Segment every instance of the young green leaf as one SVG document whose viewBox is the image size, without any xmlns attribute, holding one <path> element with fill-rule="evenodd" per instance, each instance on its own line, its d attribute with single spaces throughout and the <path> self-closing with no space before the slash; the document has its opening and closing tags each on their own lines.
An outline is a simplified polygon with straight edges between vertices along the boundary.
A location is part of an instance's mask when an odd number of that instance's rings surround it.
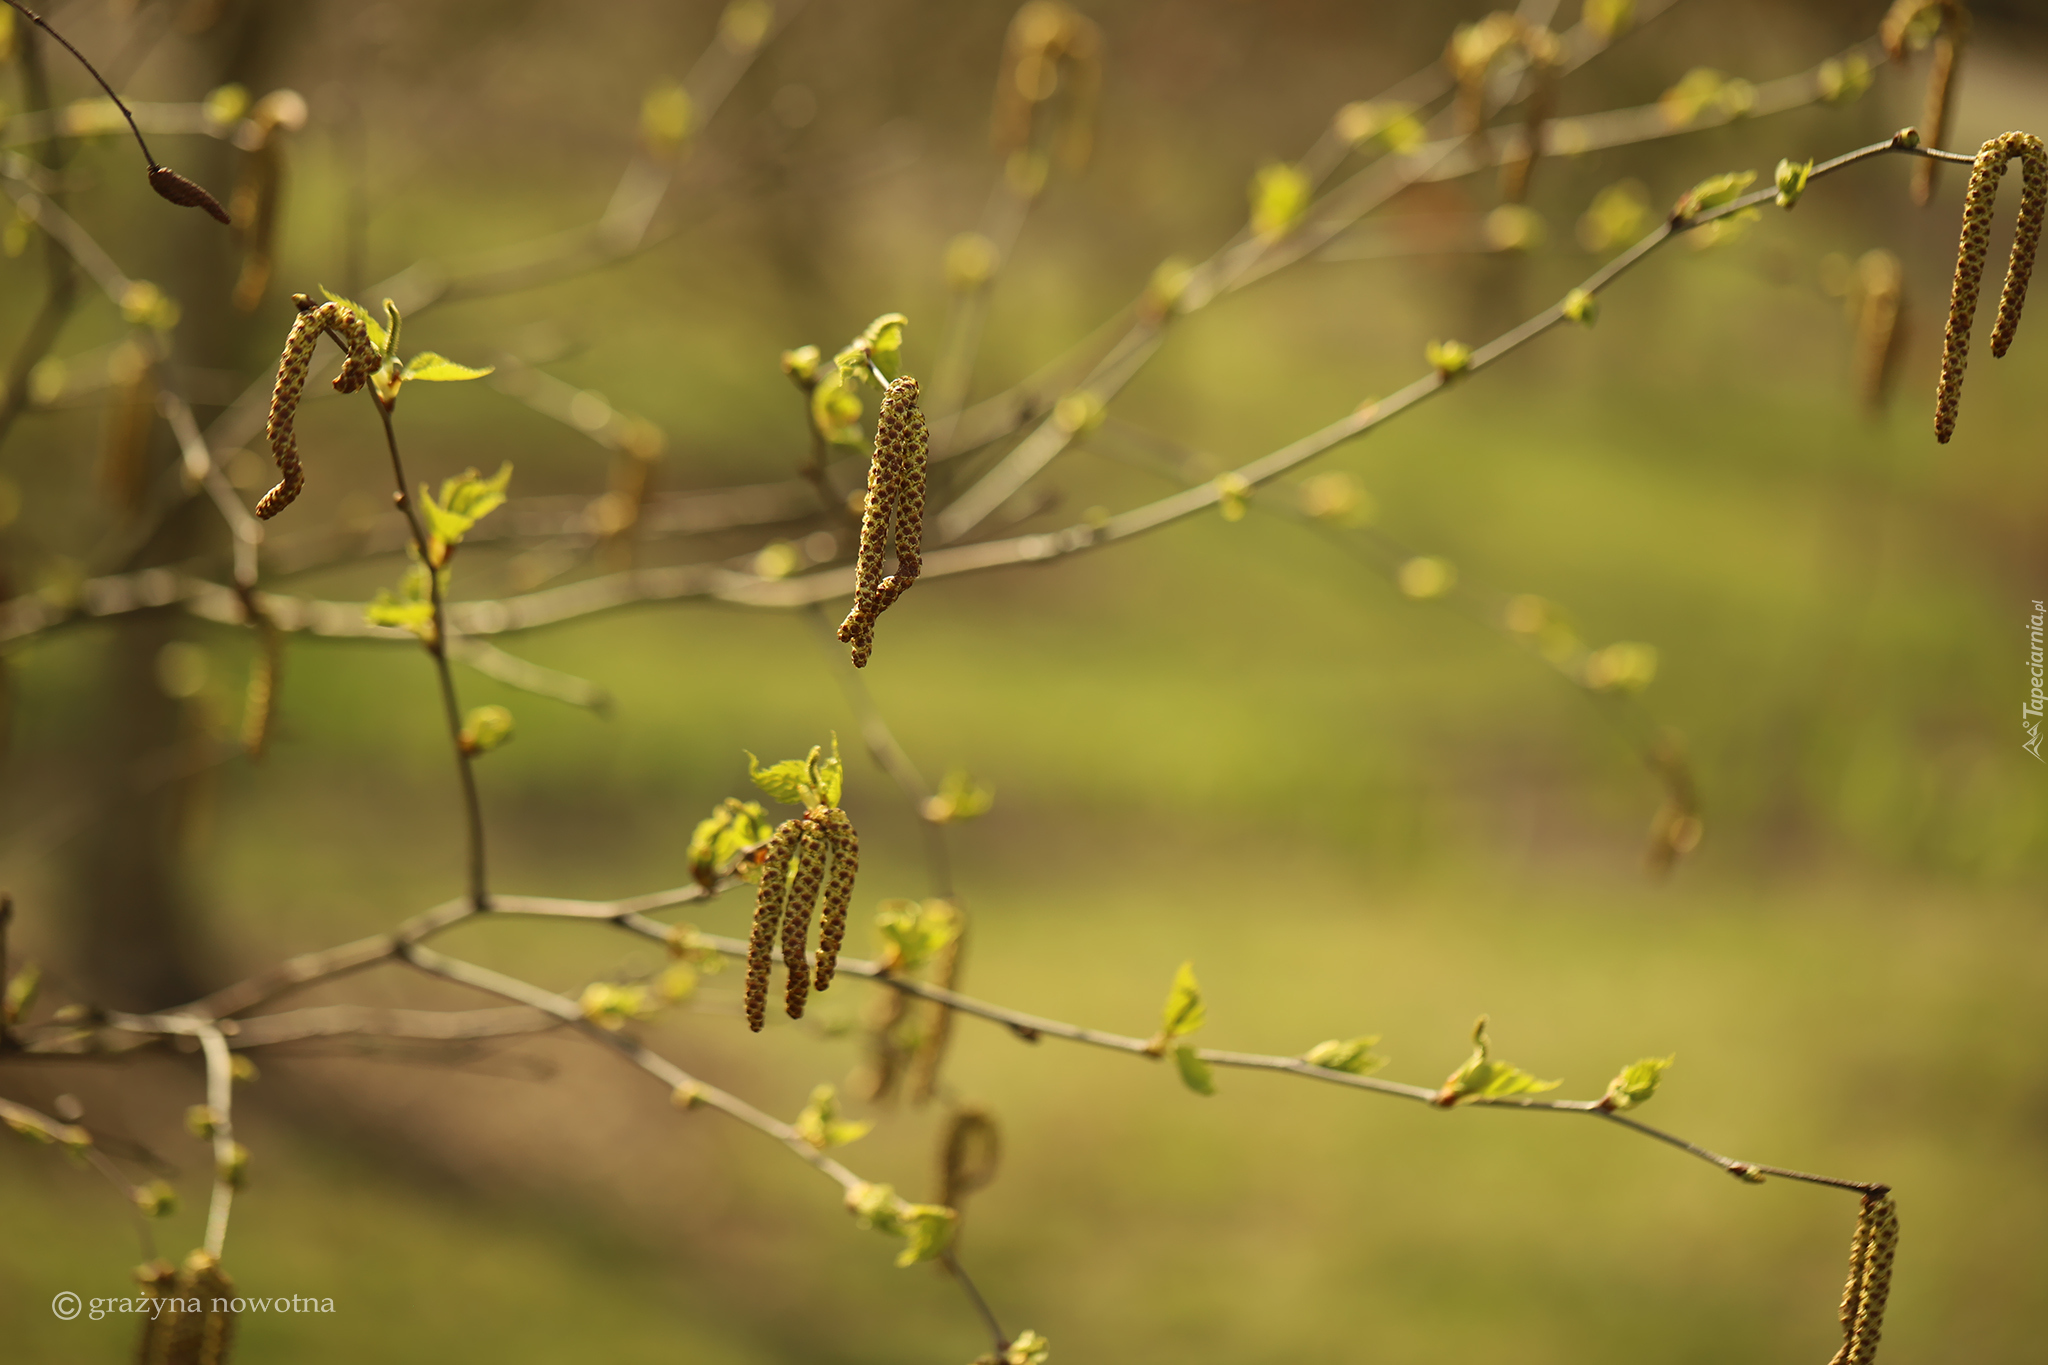
<svg viewBox="0 0 2048 1365">
<path fill-rule="evenodd" d="M 21 1021 L 32 1007 L 40 986 L 41 972 L 38 964 L 28 963 L 5 985 L 4 996 L 0 996 L 0 1022 L 10 1026 Z"/>
<path fill-rule="evenodd" d="M 975 818 L 987 812 L 993 805 L 993 793 L 991 789 L 976 782 L 968 772 L 957 768 L 948 772 L 937 793 L 923 802 L 921 809 L 924 818 L 933 823 L 943 824 Z"/>
<path fill-rule="evenodd" d="M 903 1268 L 935 1259 L 945 1251 L 957 1225 L 958 1215 L 955 1210 L 943 1206 L 923 1204 L 904 1204 L 897 1215 L 907 1244 L 895 1260 L 896 1267 Z"/>
<path fill-rule="evenodd" d="M 422 500 L 433 540 L 439 543 L 438 559 L 445 563 L 446 551 L 459 543 L 474 525 L 505 502 L 512 466 L 508 461 L 489 479 L 482 478 L 474 468 L 466 469 L 461 475 L 445 480 L 438 501 L 422 486 Z"/>
<path fill-rule="evenodd" d="M 893 382 L 902 372 L 901 351 L 908 320 L 904 314 L 890 313 L 876 318 L 864 331 L 858 343 L 864 347 L 866 353 L 885 378 Z"/>
<path fill-rule="evenodd" d="M 1518 1096 L 1536 1094 L 1556 1088 L 1562 1082 L 1541 1080 L 1511 1065 L 1490 1060 L 1486 1016 L 1480 1016 L 1473 1033 L 1474 1053 L 1447 1080 L 1433 1101 L 1440 1106 L 1449 1107 L 1460 1104 L 1494 1102 Z"/>
<path fill-rule="evenodd" d="M 370 624 L 397 627 L 411 631 L 425 642 L 434 636 L 433 608 L 431 598 L 431 580 L 427 569 L 415 559 L 401 579 L 398 596 L 381 589 L 365 609 L 365 618 Z"/>
<path fill-rule="evenodd" d="M 841 1119 L 835 1087 L 829 1084 L 821 1084 L 812 1091 L 807 1105 L 794 1122 L 794 1126 L 799 1135 L 820 1151 L 849 1144 L 868 1133 L 873 1123 Z"/>
<path fill-rule="evenodd" d="M 617 1032 L 629 1022 L 651 1016 L 657 1009 L 645 987 L 635 984 L 618 984 L 606 982 L 593 982 L 586 986 L 579 1000 L 579 1007 L 585 1019 L 608 1031 Z"/>
<path fill-rule="evenodd" d="M 1636 1107 L 1652 1098 L 1659 1084 L 1663 1072 L 1676 1061 L 1674 1056 L 1643 1058 L 1625 1067 L 1610 1083 L 1599 1104 L 1602 1109 L 1617 1112 Z"/>
<path fill-rule="evenodd" d="M 1676 220 L 1688 220 L 1701 213 L 1724 206 L 1734 201 L 1756 178 L 1756 171 L 1746 171 L 1719 175 L 1701 181 L 1679 199 L 1673 210 L 1672 217 Z"/>
<path fill-rule="evenodd" d="M 785 760 L 763 769 L 756 756 L 747 750 L 750 777 L 762 790 L 778 801 L 810 808 L 837 806 L 842 795 L 844 771 L 835 734 L 829 756 L 821 746 L 814 746 L 805 758 Z"/>
<path fill-rule="evenodd" d="M 1372 1052 L 1372 1048 L 1381 1040 L 1377 1034 L 1344 1040 L 1332 1039 L 1319 1043 L 1303 1054 L 1303 1060 L 1310 1064 L 1328 1069 L 1361 1075 L 1368 1074 L 1386 1065 L 1387 1059 Z"/>
<path fill-rule="evenodd" d="M 1257 172 L 1248 190 L 1251 206 L 1251 225 L 1254 235 L 1264 242 L 1273 242 L 1284 236 L 1305 217 L 1313 195 L 1313 186 L 1307 175 L 1296 166 L 1282 163 L 1268 163 Z"/>
<path fill-rule="evenodd" d="M 845 1203 L 861 1227 L 906 1239 L 906 1245 L 895 1263 L 903 1268 L 934 1258 L 946 1250 L 958 1217 L 953 1210 L 936 1205 L 910 1204 L 900 1199 L 889 1185 L 862 1182 L 848 1190 Z"/>
<path fill-rule="evenodd" d="M 1206 1009 L 1191 962 L 1183 962 L 1178 969 L 1162 1012 L 1161 1041 L 1169 1041 L 1191 1034 L 1200 1028 L 1205 1021 Z"/>
<path fill-rule="evenodd" d="M 828 443 L 859 448 L 865 445 L 865 439 L 859 425 L 864 409 L 863 402 L 835 368 L 823 374 L 811 390 L 811 420 L 820 437 Z"/>
<path fill-rule="evenodd" d="M 493 373 L 495 366 L 471 367 L 448 359 L 434 352 L 420 352 L 404 365 L 399 376 L 402 380 L 414 380 L 430 382 L 453 382 L 477 379 Z"/>
<path fill-rule="evenodd" d="M 772 831 L 759 804 L 728 797 L 712 814 L 696 826 L 687 852 L 693 878 L 701 885 L 709 886 L 721 874 L 731 870 L 744 851 L 766 842 Z"/>
<path fill-rule="evenodd" d="M 960 912 L 949 900 L 936 899 L 922 903 L 901 899 L 883 901 L 877 912 L 876 925 L 884 946 L 881 956 L 883 965 L 892 971 L 913 972 L 930 961 L 959 935 L 962 925 Z"/>
<path fill-rule="evenodd" d="M 1005 1353 L 1001 1365 L 1046 1365 L 1049 1354 L 1049 1343 L 1047 1339 L 1035 1331 L 1026 1329 L 1013 1340 Z"/>
<path fill-rule="evenodd" d="M 1172 1056 L 1181 1080 L 1190 1090 L 1209 1097 L 1217 1092 L 1210 1064 L 1200 1057 L 1193 1047 L 1186 1045 L 1176 1045 L 1172 1050 Z"/>
<path fill-rule="evenodd" d="M 501 746 L 512 737 L 515 722 L 512 713 L 502 705 L 488 705 L 471 709 L 459 734 L 459 743 L 465 753 L 476 755 L 487 753 Z"/>
<path fill-rule="evenodd" d="M 1462 342 L 1450 340 L 1446 341 L 1432 341 L 1425 347 L 1425 357 L 1430 366 L 1446 378 L 1462 373 L 1470 366 L 1471 348 Z"/>
<path fill-rule="evenodd" d="M 1795 163 L 1788 159 L 1781 159 L 1775 173 L 1776 196 L 1775 202 L 1778 207 L 1790 210 L 1798 201 L 1806 187 L 1813 168 L 1813 161 L 1809 159 L 1803 163 Z"/>
</svg>

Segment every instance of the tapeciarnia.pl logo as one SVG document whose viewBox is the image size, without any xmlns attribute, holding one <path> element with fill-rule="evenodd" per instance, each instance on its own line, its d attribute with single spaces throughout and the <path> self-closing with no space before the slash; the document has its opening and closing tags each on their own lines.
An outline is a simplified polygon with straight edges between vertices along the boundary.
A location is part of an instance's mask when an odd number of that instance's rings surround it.
<svg viewBox="0 0 2048 1365">
<path fill-rule="evenodd" d="M 2048 609 L 2041 600 L 2034 600 L 2029 629 L 2030 650 L 2028 657 L 2031 685 L 2029 698 L 2023 705 L 2022 724 L 2027 737 L 2022 747 L 2039 761 L 2044 761 L 2041 752 L 2041 728 L 2044 706 L 2048 704 L 2048 697 L 2044 697 L 2044 653 L 2043 642 L 2044 616 L 2048 616 Z"/>
</svg>

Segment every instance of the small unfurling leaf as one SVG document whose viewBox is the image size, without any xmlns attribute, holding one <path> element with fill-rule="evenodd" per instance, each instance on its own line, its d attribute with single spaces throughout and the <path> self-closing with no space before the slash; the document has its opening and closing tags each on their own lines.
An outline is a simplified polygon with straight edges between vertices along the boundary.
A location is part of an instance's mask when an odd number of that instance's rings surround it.
<svg viewBox="0 0 2048 1365">
<path fill-rule="evenodd" d="M 1168 1041 L 1192 1034 L 1202 1026 L 1206 1017 L 1206 1008 L 1191 962 L 1183 962 L 1177 971 L 1162 1012 L 1161 1040 Z"/>
<path fill-rule="evenodd" d="M 1600 1102 L 1600 1108 L 1615 1112 L 1635 1107 L 1652 1099 L 1664 1072 L 1676 1061 L 1674 1056 L 1644 1058 L 1628 1065 L 1612 1080 Z"/>
<path fill-rule="evenodd" d="M 1190 1090 L 1207 1097 L 1217 1092 L 1212 1069 L 1209 1063 L 1200 1057 L 1196 1049 L 1187 1045 L 1177 1045 L 1172 1050 L 1172 1057 L 1181 1080 Z"/>
<path fill-rule="evenodd" d="M 1435 1104 L 1448 1108 L 1458 1104 L 1495 1102 L 1519 1096 L 1536 1094 L 1556 1088 L 1562 1082 L 1541 1080 L 1511 1065 L 1490 1060 L 1486 1016 L 1481 1016 L 1475 1026 L 1473 1037 L 1474 1052 L 1446 1081 L 1434 1099 Z"/>
<path fill-rule="evenodd" d="M 821 1151 L 852 1143 L 872 1130 L 872 1122 L 841 1119 L 834 1085 L 822 1084 L 814 1088 L 807 1104 L 793 1124 L 800 1137 Z"/>
<path fill-rule="evenodd" d="M 1386 1065 L 1387 1059 L 1374 1053 L 1371 1049 L 1381 1040 L 1377 1034 L 1342 1040 L 1336 1039 L 1327 1040 L 1316 1045 L 1303 1054 L 1303 1060 L 1310 1064 L 1328 1069 L 1361 1075 L 1368 1074 Z"/>
</svg>

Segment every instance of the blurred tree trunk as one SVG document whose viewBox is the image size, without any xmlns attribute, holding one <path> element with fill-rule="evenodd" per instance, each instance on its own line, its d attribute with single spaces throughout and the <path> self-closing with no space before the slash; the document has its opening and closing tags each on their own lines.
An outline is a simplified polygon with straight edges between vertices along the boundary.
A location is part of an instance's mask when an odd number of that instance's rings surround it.
<svg viewBox="0 0 2048 1365">
<path fill-rule="evenodd" d="M 89 821 L 60 854 L 63 951 L 81 988 L 108 1006 L 150 1010 L 193 998 L 214 974 L 198 965 L 218 958 L 204 949 L 200 897 L 193 883 L 186 833 L 195 824 L 192 803 L 210 789 L 208 750 L 216 741 L 197 723 L 194 705 L 169 694 L 159 677 L 164 648 L 193 629 L 178 613 L 150 612 L 111 618 L 96 685 L 84 699 L 90 738 L 71 755 L 92 805 Z M 162 220 L 152 259 L 121 262 L 130 275 L 154 279 L 183 310 L 175 336 L 175 361 L 184 365 L 248 370 L 257 334 L 275 321 L 260 309 L 252 319 L 229 307 L 239 259 L 234 235 L 200 212 L 172 208 L 145 194 L 135 196 L 136 211 Z M 179 6 L 175 24 L 194 40 L 196 59 L 181 82 L 193 97 L 231 80 L 261 94 L 275 69 L 291 10 L 265 1 L 167 0 Z M 142 467 L 120 483 L 139 492 L 133 503 L 115 508 L 131 529 L 118 561 L 93 567 L 116 572 L 220 548 L 225 533 L 203 498 L 189 498 L 153 529 L 144 527 L 152 494 L 174 479 L 179 453 L 165 425 L 156 421 L 140 451 Z M 199 139 L 162 139 L 157 155 L 227 199 L 238 155 L 229 144 Z"/>
</svg>

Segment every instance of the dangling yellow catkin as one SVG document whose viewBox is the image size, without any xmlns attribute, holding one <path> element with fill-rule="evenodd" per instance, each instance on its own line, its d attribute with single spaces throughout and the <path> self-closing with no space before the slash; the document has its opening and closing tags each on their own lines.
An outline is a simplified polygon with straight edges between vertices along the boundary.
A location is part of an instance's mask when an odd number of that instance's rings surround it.
<svg viewBox="0 0 2048 1365">
<path fill-rule="evenodd" d="M 853 665 L 863 668 L 871 655 L 874 627 L 880 614 L 914 583 L 921 569 L 920 550 L 928 449 L 928 426 L 917 406 L 919 389 L 916 378 L 905 375 L 890 383 L 881 402 L 856 564 L 855 604 L 837 631 L 840 640 L 849 644 Z M 898 571 L 884 580 L 880 569 L 889 545 L 892 517 L 895 523 L 894 546 L 898 561 Z"/>
<path fill-rule="evenodd" d="M 818 900 L 830 851 L 819 821 L 808 815 L 803 818 L 794 876 L 783 918 L 782 947 L 786 976 L 785 1011 L 792 1020 L 802 1018 L 810 987 L 810 966 L 805 955 L 810 923 Z"/>
<path fill-rule="evenodd" d="M 1947 443 L 1953 435 L 1989 242 L 1991 219 L 1999 180 L 2013 157 L 2021 159 L 2024 179 L 2021 206 L 2011 257 L 1992 337 L 1993 356 L 2002 356 L 2016 332 L 2040 236 L 2044 208 L 2048 208 L 2048 152 L 2038 136 L 2011 131 L 1984 143 L 1975 159 L 1966 196 L 1937 397 L 1935 428 L 1938 442 Z"/>
<path fill-rule="evenodd" d="M 179 1301 L 163 1313 L 159 1348 L 163 1365 L 227 1365 L 235 1326 L 232 1282 L 220 1269 L 217 1259 L 204 1251 L 195 1251 L 187 1258 L 170 1292 Z"/>
<path fill-rule="evenodd" d="M 169 1339 L 168 1324 L 163 1310 L 157 1306 L 157 1301 L 168 1299 L 174 1292 L 175 1270 L 168 1262 L 157 1260 L 136 1268 L 134 1275 L 141 1287 L 141 1298 L 147 1306 L 135 1357 L 139 1365 L 162 1365 L 167 1353 Z"/>
<path fill-rule="evenodd" d="M 790 865 L 802 828 L 800 820 L 793 819 L 778 827 L 765 849 L 749 945 L 748 966 L 744 997 L 746 1016 L 751 1030 L 758 1032 L 764 1027 L 767 990 L 775 945 L 788 887 Z"/>
<path fill-rule="evenodd" d="M 1845 1341 L 1829 1365 L 1870 1365 L 1875 1359 L 1898 1240 L 1899 1228 L 1895 1201 L 1887 1194 L 1864 1194 L 1851 1244 L 1849 1273 L 1839 1311 Z"/>
<path fill-rule="evenodd" d="M 331 334 L 346 355 L 342 369 L 333 382 L 338 392 L 353 393 L 366 385 L 378 361 L 363 321 L 345 306 L 331 302 L 315 306 L 306 295 L 295 295 L 293 300 L 299 311 L 282 353 L 266 429 L 273 456 L 280 473 L 280 481 L 261 498 L 254 512 L 259 519 L 270 519 L 296 499 L 304 482 L 293 425 L 295 414 L 320 334 Z"/>
<path fill-rule="evenodd" d="M 1862 292 L 1854 357 L 1857 388 L 1865 407 L 1874 411 L 1882 407 L 1888 391 L 1893 360 L 1898 350 L 1904 274 L 1899 258 L 1887 251 L 1876 248 L 1862 256 L 1857 269 Z"/>
<path fill-rule="evenodd" d="M 820 927 L 820 937 L 816 966 L 815 987 L 820 993 L 828 989 L 834 977 L 837 959 L 842 944 L 859 862 L 859 843 L 857 834 L 843 810 L 830 811 L 827 833 L 833 856 L 831 878 L 826 888 Z"/>
<path fill-rule="evenodd" d="M 282 635 L 274 621 L 259 612 L 252 612 L 252 622 L 257 628 L 258 647 L 252 662 L 246 694 L 241 741 L 246 755 L 253 761 L 261 761 L 265 754 L 275 719 L 282 662 Z"/>
<path fill-rule="evenodd" d="M 1967 27 L 1966 21 L 1957 16 L 1944 20 L 1944 30 L 1933 43 L 1933 59 L 1920 129 L 1924 146 L 1940 147 L 1946 132 L 1956 79 L 1956 72 Z M 1916 206 L 1925 207 L 1931 200 L 1940 164 L 1931 158 L 1916 159 L 1912 170 L 1911 195 Z"/>
</svg>

